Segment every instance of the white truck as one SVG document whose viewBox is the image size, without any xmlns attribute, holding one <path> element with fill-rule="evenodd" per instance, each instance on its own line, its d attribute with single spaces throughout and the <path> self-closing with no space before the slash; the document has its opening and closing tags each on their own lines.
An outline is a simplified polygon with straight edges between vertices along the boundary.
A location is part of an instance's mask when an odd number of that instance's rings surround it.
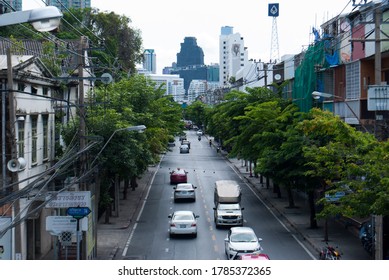
<svg viewBox="0 0 389 280">
<path fill-rule="evenodd" d="M 243 217 L 242 210 L 245 210 L 240 206 L 241 198 L 241 189 L 239 185 L 236 181 L 232 180 L 219 180 L 215 182 L 214 197 L 214 201 L 215 207 L 213 208 L 214 212 L 214 220 L 216 227 L 223 226 L 243 226 Z"/>
</svg>

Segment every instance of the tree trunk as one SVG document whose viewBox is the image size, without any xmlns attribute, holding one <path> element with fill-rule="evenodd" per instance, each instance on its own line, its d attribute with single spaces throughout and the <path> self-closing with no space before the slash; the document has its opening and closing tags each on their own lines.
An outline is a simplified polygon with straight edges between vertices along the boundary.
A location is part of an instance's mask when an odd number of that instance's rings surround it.
<svg viewBox="0 0 389 280">
<path fill-rule="evenodd" d="M 310 227 L 311 229 L 315 229 L 319 227 L 318 226 L 316 216 L 315 202 L 314 193 L 313 191 L 309 191 L 308 193 L 308 197 L 310 212 Z"/>
<path fill-rule="evenodd" d="M 111 210 L 111 206 L 110 204 L 106 206 L 105 215 L 105 224 L 109 224 L 110 222 Z"/>
<path fill-rule="evenodd" d="M 280 187 L 278 183 L 273 183 L 273 193 L 276 193 L 277 194 L 277 198 L 281 198 L 281 191 Z"/>
<path fill-rule="evenodd" d="M 130 180 L 132 192 L 133 190 L 134 192 L 137 187 L 138 186 L 137 182 L 137 178 L 135 175 L 131 176 L 131 182 Z"/>
<path fill-rule="evenodd" d="M 130 184 L 130 182 L 128 178 L 127 177 L 124 181 L 123 195 L 123 199 L 126 200 L 127 198 L 128 191 Z"/>
<path fill-rule="evenodd" d="M 286 187 L 287 191 L 288 201 L 289 203 L 288 208 L 296 208 L 295 204 L 292 190 L 291 186 L 288 186 Z"/>
</svg>

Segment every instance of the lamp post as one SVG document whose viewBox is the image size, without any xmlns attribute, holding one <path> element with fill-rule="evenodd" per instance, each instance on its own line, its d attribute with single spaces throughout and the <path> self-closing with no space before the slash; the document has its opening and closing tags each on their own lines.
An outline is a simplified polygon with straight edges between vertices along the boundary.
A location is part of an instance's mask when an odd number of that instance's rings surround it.
<svg viewBox="0 0 389 280">
<path fill-rule="evenodd" d="M 0 15 L 0 27 L 24 23 L 31 23 L 32 25 L 37 31 L 42 32 L 50 31 L 55 29 L 60 25 L 60 20 L 63 15 L 58 8 L 51 6 L 47 7 L 24 11 L 13 12 Z M 7 179 L 7 168 L 6 145 L 6 131 L 7 133 L 6 124 L 6 111 L 7 107 L 6 102 L 8 98 L 9 114 L 9 121 L 8 125 L 9 131 L 13 131 L 10 126 L 15 124 L 15 108 L 13 92 L 13 73 L 10 47 L 7 50 L 7 89 L 2 92 L 2 115 L 1 117 L 2 123 L 2 176 L 3 190 L 6 191 L 8 182 Z M 11 245 L 12 249 L 11 258 L 16 258 L 16 254 L 22 259 L 21 248 L 21 242 L 16 243 L 15 240 L 21 241 L 22 235 L 20 228 L 15 228 L 15 231 L 12 235 Z M 12 219 L 15 212 L 17 212 L 19 208 L 19 203 L 16 203 L 13 207 Z M 11 153 L 14 157 L 15 153 L 14 143 L 11 142 Z M 13 177 L 17 178 L 16 172 Z M 11 140 L 14 141 L 13 136 L 11 136 Z"/>
<path fill-rule="evenodd" d="M 59 27 L 61 17 L 63 16 L 62 12 L 56 7 L 52 6 L 46 6 L 48 7 L 39 8 L 31 10 L 22 11 L 7 13 L 0 16 L 0 26 L 6 26 L 24 23 L 31 23 L 32 25 L 37 31 L 42 32 L 50 31 L 55 29 Z"/>
<path fill-rule="evenodd" d="M 330 97 L 341 99 L 347 107 L 355 117 L 358 121 L 358 123 L 362 126 L 365 131 L 365 132 L 369 132 L 366 127 L 362 124 L 360 119 L 359 117 L 354 111 L 343 97 L 338 96 L 328 93 L 321 92 L 317 91 L 313 91 L 312 93 L 312 97 L 316 100 L 320 99 L 321 97 L 326 98 L 332 98 Z"/>
</svg>

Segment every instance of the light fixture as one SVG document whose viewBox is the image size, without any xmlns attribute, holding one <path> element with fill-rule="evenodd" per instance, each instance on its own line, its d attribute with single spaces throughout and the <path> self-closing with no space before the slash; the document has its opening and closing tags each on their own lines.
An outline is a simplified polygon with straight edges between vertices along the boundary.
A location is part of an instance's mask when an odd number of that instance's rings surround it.
<svg viewBox="0 0 389 280">
<path fill-rule="evenodd" d="M 6 26 L 24 23 L 31 23 L 36 31 L 43 32 L 50 31 L 55 29 L 59 27 L 61 17 L 63 16 L 62 12 L 56 7 L 52 6 L 49 6 L 30 10 L 13 12 L 0 15 L 0 26 Z"/>
</svg>

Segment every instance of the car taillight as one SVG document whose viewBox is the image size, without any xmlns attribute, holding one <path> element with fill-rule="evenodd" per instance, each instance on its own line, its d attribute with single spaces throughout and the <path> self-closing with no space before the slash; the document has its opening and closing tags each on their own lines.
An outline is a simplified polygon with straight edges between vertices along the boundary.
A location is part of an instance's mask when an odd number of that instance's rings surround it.
<svg viewBox="0 0 389 280">
<path fill-rule="evenodd" d="M 192 223 L 191 225 L 192 227 L 196 227 L 196 223 Z"/>
<path fill-rule="evenodd" d="M 170 225 L 171 227 L 175 227 L 177 226 L 173 223 L 171 223 Z"/>
</svg>

